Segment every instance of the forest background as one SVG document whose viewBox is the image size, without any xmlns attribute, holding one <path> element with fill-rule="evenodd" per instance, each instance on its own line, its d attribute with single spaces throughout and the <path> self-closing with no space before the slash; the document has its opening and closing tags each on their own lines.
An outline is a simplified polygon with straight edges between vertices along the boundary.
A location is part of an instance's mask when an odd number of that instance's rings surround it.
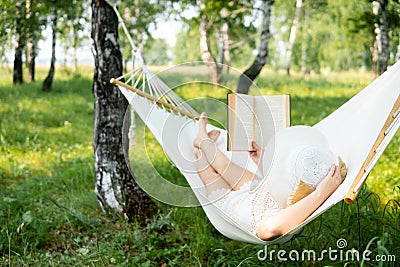
<svg viewBox="0 0 400 267">
<path fill-rule="evenodd" d="M 376 68 L 378 73 L 379 56 L 387 55 L 389 63 L 393 63 L 400 58 L 399 29 L 399 1 L 369 1 L 341 0 L 289 1 L 273 1 L 270 29 L 271 36 L 269 48 L 268 65 L 275 69 L 285 69 L 290 54 L 290 68 L 307 73 L 319 73 L 325 71 L 337 71 L 363 68 L 369 70 Z M 202 60 L 199 29 L 202 18 L 206 17 L 206 28 L 210 50 L 217 61 L 242 69 L 251 63 L 257 46 L 262 15 L 262 1 L 135 1 L 121 1 L 119 9 L 135 41 L 142 51 L 147 65 L 167 65 Z M 91 59 L 90 23 L 91 11 L 89 1 L 61 0 L 36 2 L 32 0 L 24 1 L 2 1 L 3 12 L 0 21 L 0 55 L 2 66 L 11 66 L 14 52 L 21 54 L 27 64 L 34 61 L 37 54 L 41 55 L 41 65 L 50 59 L 51 39 L 52 28 L 56 33 L 57 63 L 71 67 L 75 73 L 78 63 L 87 64 Z M 121 46 L 125 61 L 129 61 L 130 46 L 121 31 Z M 44 39 L 48 44 L 43 51 Z M 229 54 L 224 58 L 224 52 Z M 161 29 L 157 31 L 159 24 Z"/>
</svg>

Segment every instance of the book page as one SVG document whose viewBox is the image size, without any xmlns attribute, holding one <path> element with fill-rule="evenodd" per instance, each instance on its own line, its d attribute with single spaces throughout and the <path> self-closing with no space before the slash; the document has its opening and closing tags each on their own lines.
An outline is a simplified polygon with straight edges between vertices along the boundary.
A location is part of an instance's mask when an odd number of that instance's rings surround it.
<svg viewBox="0 0 400 267">
<path fill-rule="evenodd" d="M 274 136 L 275 133 L 282 129 L 290 126 L 290 95 L 270 95 L 268 96 L 256 96 L 255 99 L 255 121 L 256 141 L 261 147 L 265 147 L 270 139 Z"/>
<path fill-rule="evenodd" d="M 253 96 L 234 94 L 229 94 L 228 97 L 228 134 L 229 132 L 228 150 L 239 150 L 248 151 L 251 147 L 251 142 L 254 138 L 254 98 Z"/>
</svg>

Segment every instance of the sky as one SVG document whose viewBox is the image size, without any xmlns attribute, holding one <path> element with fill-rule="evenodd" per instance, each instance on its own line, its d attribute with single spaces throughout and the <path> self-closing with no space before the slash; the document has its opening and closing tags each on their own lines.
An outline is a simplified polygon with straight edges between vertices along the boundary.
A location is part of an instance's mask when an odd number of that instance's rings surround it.
<svg viewBox="0 0 400 267">
<path fill-rule="evenodd" d="M 181 21 L 165 21 L 161 20 L 157 22 L 157 27 L 150 30 L 154 38 L 160 38 L 165 39 L 168 45 L 172 47 L 175 44 L 177 35 L 181 27 L 182 23 Z M 51 30 L 48 26 L 44 33 L 45 39 L 38 42 L 38 47 L 39 49 L 36 61 L 38 65 L 45 65 L 49 64 L 51 56 Z M 77 51 L 78 64 L 89 64 L 93 63 L 92 45 L 92 41 L 89 37 L 84 43 Z M 56 47 L 56 57 L 57 63 L 62 63 L 64 60 L 64 49 L 58 44 Z M 14 51 L 9 51 L 9 55 L 7 57 L 10 63 L 13 61 Z M 124 36 L 120 36 L 120 38 L 125 38 Z M 90 35 L 90 31 L 86 34 Z"/>
<path fill-rule="evenodd" d="M 165 39 L 167 43 L 170 47 L 174 47 L 178 33 L 180 30 L 182 25 L 182 21 L 178 21 L 173 19 L 167 21 L 166 19 L 159 18 L 156 23 L 156 27 L 152 26 L 149 30 L 154 38 L 158 38 Z M 49 64 L 51 56 L 51 31 L 50 27 L 47 27 L 44 33 L 45 39 L 40 41 L 38 45 L 39 49 L 36 61 L 38 65 L 45 65 Z M 92 41 L 89 37 L 77 51 L 78 64 L 93 64 Z M 56 57 L 57 63 L 63 63 L 65 58 L 64 54 L 64 50 L 58 42 L 56 49 Z M 182 16 L 188 19 L 196 15 L 196 10 L 192 7 L 188 8 L 181 13 L 181 17 Z M 13 62 L 14 55 L 14 51 L 10 51 L 9 55 L 7 56 L 10 63 Z M 90 29 L 88 27 L 86 35 L 90 36 Z M 120 38 L 127 38 L 124 36 L 120 36 Z M 90 22 L 87 26 L 90 27 Z"/>
</svg>

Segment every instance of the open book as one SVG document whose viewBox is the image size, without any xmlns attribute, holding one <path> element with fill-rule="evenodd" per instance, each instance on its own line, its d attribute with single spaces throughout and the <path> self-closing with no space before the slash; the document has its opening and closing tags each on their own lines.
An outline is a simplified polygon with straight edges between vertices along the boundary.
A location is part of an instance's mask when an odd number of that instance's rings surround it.
<svg viewBox="0 0 400 267">
<path fill-rule="evenodd" d="M 251 141 L 255 141 L 259 146 L 264 147 L 277 131 L 290 126 L 290 95 L 286 94 L 261 96 L 253 96 L 241 94 L 228 94 L 228 150 L 242 150 L 249 151 L 253 150 L 251 145 Z"/>
</svg>

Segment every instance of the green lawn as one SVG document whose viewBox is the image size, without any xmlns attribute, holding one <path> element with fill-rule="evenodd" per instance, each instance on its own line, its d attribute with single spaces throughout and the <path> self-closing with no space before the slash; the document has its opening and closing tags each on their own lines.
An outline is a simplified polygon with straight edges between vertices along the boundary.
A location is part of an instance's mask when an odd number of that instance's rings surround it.
<svg viewBox="0 0 400 267">
<path fill-rule="evenodd" d="M 230 240 L 218 233 L 209 222 L 201 208 L 178 208 L 159 203 L 159 214 L 145 226 L 140 228 L 135 222 L 127 223 L 122 216 L 102 214 L 94 192 L 94 171 L 92 142 L 93 128 L 93 118 L 92 73 L 90 68 L 82 68 L 80 77 L 59 71 L 56 75 L 53 90 L 47 94 L 40 91 L 41 82 L 12 86 L 11 73 L 3 68 L 0 72 L 0 266 L 259 266 L 286 266 L 288 262 L 279 262 L 277 257 L 260 262 L 256 254 L 265 247 Z M 396 256 L 396 262 L 379 262 L 385 266 L 397 266 L 400 259 L 400 225 L 399 221 L 400 181 L 400 135 L 397 134 L 372 172 L 356 203 L 352 205 L 339 203 L 307 226 L 298 236 L 286 244 L 269 246 L 268 250 L 302 251 L 306 249 L 319 253 L 325 249 L 337 249 L 337 240 L 343 237 L 347 242 L 347 249 L 355 248 L 361 253 L 367 249 L 372 250 L 370 257 L 388 254 Z M 256 81 L 263 93 L 290 93 L 292 98 L 292 123 L 313 125 L 334 110 L 373 80 L 369 73 L 357 72 L 306 77 L 295 75 L 288 77 L 281 73 L 268 70 Z M 146 137 L 153 147 L 152 161 L 160 173 L 178 183 L 185 183 L 178 171 L 171 166 L 150 134 L 146 132 Z M 223 101 L 227 90 L 222 88 L 212 92 L 200 86 L 190 90 L 179 89 L 184 99 L 196 97 L 211 98 Z M 347 261 L 337 253 L 338 259 L 332 262 L 327 256 L 321 261 L 296 262 L 288 260 L 292 266 L 344 266 Z M 181 72 L 165 77 L 166 82 L 191 81 L 193 72 Z M 146 156 L 139 143 L 135 148 L 138 163 Z M 44 79 L 47 71 L 40 69 L 37 74 L 38 80 Z M 364 266 L 378 266 L 377 262 L 363 262 Z M 357 262 L 353 261 L 345 266 L 358 266 Z M 142 135 L 143 127 L 138 127 L 138 135 Z M 197 104 L 204 108 L 204 101 Z"/>
</svg>

